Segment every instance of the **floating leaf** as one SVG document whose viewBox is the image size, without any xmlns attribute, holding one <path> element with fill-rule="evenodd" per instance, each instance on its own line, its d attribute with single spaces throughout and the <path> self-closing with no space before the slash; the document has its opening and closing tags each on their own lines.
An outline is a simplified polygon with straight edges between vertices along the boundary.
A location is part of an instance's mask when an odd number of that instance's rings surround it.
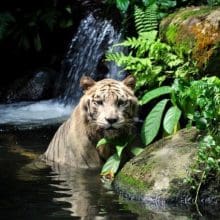
<svg viewBox="0 0 220 220">
<path fill-rule="evenodd" d="M 150 112 L 146 118 L 142 127 L 141 132 L 141 137 L 144 144 L 147 145 L 152 142 L 152 141 L 156 136 L 158 133 L 160 126 L 163 113 L 163 112 L 168 101 L 168 99 L 163 99 L 163 100 L 156 104 L 156 105 Z"/>
<path fill-rule="evenodd" d="M 175 128 L 176 128 L 180 118 L 181 114 L 181 110 L 176 106 L 171 106 L 173 107 L 170 107 L 168 111 L 166 113 L 165 118 L 164 116 L 163 126 L 165 130 L 168 134 L 173 134 L 171 133 L 175 132 Z"/>
</svg>

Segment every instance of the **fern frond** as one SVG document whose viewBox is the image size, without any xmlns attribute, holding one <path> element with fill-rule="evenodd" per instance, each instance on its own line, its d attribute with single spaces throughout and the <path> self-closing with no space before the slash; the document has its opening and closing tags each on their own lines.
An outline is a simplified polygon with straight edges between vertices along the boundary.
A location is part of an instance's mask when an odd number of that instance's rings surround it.
<svg viewBox="0 0 220 220">
<path fill-rule="evenodd" d="M 153 5 L 148 6 L 145 11 L 146 17 L 147 18 L 145 24 L 145 25 L 146 30 L 144 31 L 150 31 L 159 29 L 158 28 L 158 18 L 157 14 L 158 10 L 158 6 L 155 4 L 151 4 Z"/>
<path fill-rule="evenodd" d="M 110 52 L 106 54 L 106 61 L 114 61 L 118 66 L 125 67 L 125 66 L 127 63 L 128 58 L 129 54 L 127 57 L 124 53 L 120 52 Z"/>
<path fill-rule="evenodd" d="M 151 69 L 152 67 L 152 63 L 150 59 L 148 58 L 141 58 L 132 56 L 131 54 L 125 55 L 121 52 L 116 52 L 114 53 L 108 53 L 106 56 L 106 60 L 109 61 L 114 61 L 117 65 L 122 67 L 126 70 L 132 71 L 132 72 L 135 76 L 137 73 L 146 71 L 146 69 Z"/>
<path fill-rule="evenodd" d="M 136 29 L 139 35 L 140 34 L 144 32 L 152 31 L 153 30 L 157 30 L 158 26 L 158 22 L 157 11 L 158 8 L 156 4 L 153 4 L 149 6 L 144 10 L 136 6 L 135 7 L 134 13 L 135 25 Z"/>
</svg>

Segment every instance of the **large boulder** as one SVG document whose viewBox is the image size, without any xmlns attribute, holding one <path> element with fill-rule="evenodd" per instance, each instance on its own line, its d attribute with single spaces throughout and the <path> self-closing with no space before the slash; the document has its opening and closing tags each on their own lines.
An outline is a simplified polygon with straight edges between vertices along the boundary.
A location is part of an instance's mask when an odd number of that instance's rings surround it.
<svg viewBox="0 0 220 220">
<path fill-rule="evenodd" d="M 123 195 L 132 199 L 141 200 L 147 202 L 157 203 L 160 202 L 185 204 L 193 202 L 190 192 L 190 187 L 184 183 L 184 179 L 188 177 L 188 173 L 195 160 L 194 160 L 198 147 L 197 139 L 200 133 L 194 128 L 192 129 L 183 129 L 173 136 L 167 137 L 154 143 L 147 147 L 142 153 L 125 164 L 125 165 L 116 177 L 114 181 L 114 186 L 117 191 Z M 211 192 L 211 188 L 207 188 L 202 197 L 203 202 L 207 204 L 220 199 L 216 193 Z"/>
<path fill-rule="evenodd" d="M 218 75 L 220 67 L 220 7 L 212 7 L 205 6 L 201 7 L 190 7 L 183 9 L 176 12 L 163 19 L 160 25 L 160 35 L 163 40 L 174 46 L 176 52 L 182 55 L 188 56 L 189 53 L 192 59 L 192 60 L 196 62 L 199 69 L 206 72 L 206 73 Z"/>
</svg>

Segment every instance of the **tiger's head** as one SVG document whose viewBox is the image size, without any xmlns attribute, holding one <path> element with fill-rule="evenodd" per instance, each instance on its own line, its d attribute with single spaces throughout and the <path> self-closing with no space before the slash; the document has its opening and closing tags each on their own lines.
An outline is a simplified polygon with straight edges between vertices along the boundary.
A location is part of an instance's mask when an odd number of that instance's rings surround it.
<svg viewBox="0 0 220 220">
<path fill-rule="evenodd" d="M 134 127 L 134 121 L 137 114 L 138 102 L 133 90 L 135 86 L 135 80 L 132 76 L 128 76 L 125 80 L 119 81 L 112 79 L 104 79 L 96 82 L 89 77 L 82 77 L 80 83 L 80 84 L 84 91 L 84 95 L 81 99 L 82 106 L 84 113 L 86 123 L 99 134 L 103 137 L 114 138 L 123 134 L 128 135 Z"/>
</svg>

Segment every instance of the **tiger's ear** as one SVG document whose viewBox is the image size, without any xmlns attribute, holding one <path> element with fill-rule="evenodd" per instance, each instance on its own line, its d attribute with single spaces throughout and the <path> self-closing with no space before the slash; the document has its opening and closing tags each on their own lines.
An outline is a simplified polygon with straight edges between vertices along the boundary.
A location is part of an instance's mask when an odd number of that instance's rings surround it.
<svg viewBox="0 0 220 220">
<path fill-rule="evenodd" d="M 90 77 L 86 76 L 82 76 L 84 77 L 81 77 L 80 81 L 80 85 L 83 89 L 83 91 L 85 91 L 92 87 L 94 85 L 95 85 L 96 82 Z"/>
<path fill-rule="evenodd" d="M 127 76 L 123 81 L 123 82 L 125 85 L 133 90 L 134 90 L 136 81 L 134 77 L 131 75 Z"/>
</svg>

